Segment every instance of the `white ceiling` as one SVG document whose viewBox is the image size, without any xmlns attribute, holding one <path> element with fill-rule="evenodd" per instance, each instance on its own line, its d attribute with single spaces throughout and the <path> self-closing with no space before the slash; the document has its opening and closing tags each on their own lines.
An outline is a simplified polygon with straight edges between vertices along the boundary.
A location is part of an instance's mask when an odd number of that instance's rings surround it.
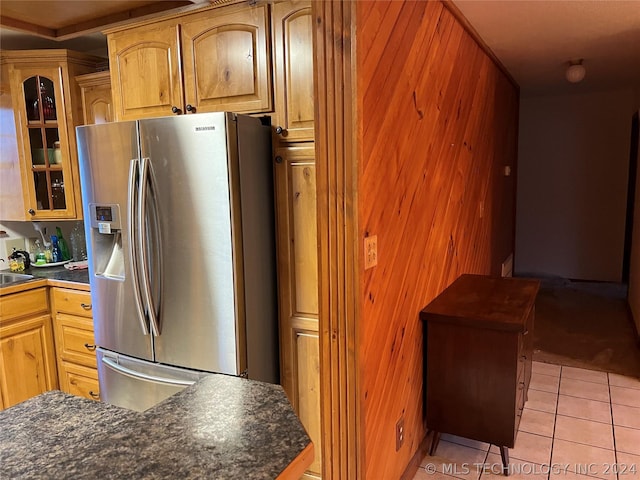
<svg viewBox="0 0 640 480">
<path fill-rule="evenodd" d="M 455 4 L 520 85 L 523 96 L 542 94 L 561 93 L 622 88 L 640 89 L 640 0 L 500 0 L 454 0 Z M 564 74 L 569 60 L 584 58 L 586 77 L 580 84 L 571 84 L 565 80 Z"/>
</svg>

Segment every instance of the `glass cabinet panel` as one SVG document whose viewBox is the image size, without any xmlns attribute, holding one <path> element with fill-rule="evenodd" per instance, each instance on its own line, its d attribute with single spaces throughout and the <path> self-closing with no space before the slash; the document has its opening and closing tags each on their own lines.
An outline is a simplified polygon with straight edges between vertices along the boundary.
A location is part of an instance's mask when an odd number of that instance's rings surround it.
<svg viewBox="0 0 640 480">
<path fill-rule="evenodd" d="M 47 175 L 47 171 L 34 171 L 34 179 L 37 207 L 38 210 L 46 209 L 50 209 L 50 204 L 49 200 L 50 198 L 48 186 Z"/>
<path fill-rule="evenodd" d="M 35 75 L 24 80 L 23 85 L 29 143 L 29 152 L 31 159 L 31 168 L 33 172 L 36 206 L 36 210 L 63 210 L 67 208 L 64 185 L 63 164 L 63 157 L 60 147 L 60 135 L 57 115 L 55 87 L 52 79 L 39 75 Z"/>
<path fill-rule="evenodd" d="M 39 99 L 38 78 L 35 76 L 28 79 L 24 82 L 24 90 L 26 111 L 26 115 L 29 122 L 40 122 L 39 103 Z"/>
</svg>

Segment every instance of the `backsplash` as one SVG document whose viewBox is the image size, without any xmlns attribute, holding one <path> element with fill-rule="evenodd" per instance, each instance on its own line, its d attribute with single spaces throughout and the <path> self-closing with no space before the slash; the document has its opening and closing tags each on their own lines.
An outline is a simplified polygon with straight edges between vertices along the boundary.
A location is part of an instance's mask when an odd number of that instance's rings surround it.
<svg viewBox="0 0 640 480">
<path fill-rule="evenodd" d="M 38 238 L 42 244 L 41 236 L 34 228 L 34 222 L 27 222 L 7 221 L 0 224 L 0 231 L 4 231 L 6 235 L 0 233 L 0 270 L 9 270 L 8 256 L 12 251 L 12 246 L 19 246 L 19 249 L 30 252 L 33 242 Z M 55 234 L 57 226 L 61 228 L 64 238 L 69 242 L 71 231 L 77 223 L 84 223 L 81 221 L 61 221 L 49 221 L 37 222 L 42 226 L 42 230 L 48 241 L 52 234 Z"/>
</svg>

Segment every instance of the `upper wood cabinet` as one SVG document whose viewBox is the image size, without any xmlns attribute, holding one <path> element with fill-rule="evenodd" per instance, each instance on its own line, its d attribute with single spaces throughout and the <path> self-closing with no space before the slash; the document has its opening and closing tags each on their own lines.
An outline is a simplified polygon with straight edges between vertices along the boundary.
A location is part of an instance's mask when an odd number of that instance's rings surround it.
<svg viewBox="0 0 640 480">
<path fill-rule="evenodd" d="M 310 2 L 287 1 L 274 4 L 272 18 L 274 46 L 275 110 L 273 123 L 280 141 L 291 142 L 313 140 L 314 132 L 313 38 L 312 40 L 313 25 Z"/>
<path fill-rule="evenodd" d="M 253 113 L 270 111 L 272 107 L 271 94 L 270 53 L 268 46 L 268 15 L 267 6 L 263 5 L 221 15 L 208 12 L 184 19 L 181 33 L 186 103 L 197 107 L 197 111 L 228 111 Z"/>
<path fill-rule="evenodd" d="M 108 42 L 110 70 L 115 116 L 117 120 L 127 120 L 147 117 L 171 115 L 173 107 L 183 110 L 183 96 L 179 50 L 179 30 L 178 23 L 176 19 L 130 29 L 108 35 Z"/>
<path fill-rule="evenodd" d="M 8 127 L 7 135 L 3 134 L 3 157 L 1 161 L 3 173 L 0 182 L 0 189 L 8 193 L 1 196 L 0 220 L 33 220 L 82 219 L 82 211 L 75 136 L 75 127 L 82 124 L 83 118 L 79 87 L 72 77 L 93 70 L 100 59 L 64 50 L 37 50 L 32 51 L 4 51 L 0 53 L 3 74 L 1 94 L 3 105 L 11 104 L 9 111 L 13 121 L 13 127 L 3 118 L 3 128 Z M 6 98 L 8 94 L 12 98 L 9 103 Z"/>
<path fill-rule="evenodd" d="M 272 108 L 270 65 L 270 50 L 268 40 L 268 5 L 227 9 L 212 8 L 159 22 L 107 33 L 116 120 L 123 120 L 175 114 L 231 110 L 240 113 L 269 112 Z"/>
<path fill-rule="evenodd" d="M 114 121 L 110 77 L 109 71 L 100 72 L 77 76 L 76 80 L 81 89 L 84 124 L 98 124 L 111 122 Z"/>
</svg>

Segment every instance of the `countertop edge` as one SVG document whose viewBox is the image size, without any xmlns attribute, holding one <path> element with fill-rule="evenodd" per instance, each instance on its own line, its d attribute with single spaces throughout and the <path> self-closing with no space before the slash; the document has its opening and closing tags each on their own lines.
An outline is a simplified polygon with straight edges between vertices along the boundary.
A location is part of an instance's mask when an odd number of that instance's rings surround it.
<svg viewBox="0 0 640 480">
<path fill-rule="evenodd" d="M 23 282 L 18 284 L 0 287 L 0 297 L 33 289 L 49 286 L 49 280 L 41 278 L 34 279 Z"/>
<path fill-rule="evenodd" d="M 314 459 L 315 452 L 313 443 L 311 440 L 308 445 L 294 459 L 276 478 L 276 480 L 296 480 L 300 479 L 312 463 Z"/>
<path fill-rule="evenodd" d="M 0 287 L 0 297 L 37 288 L 46 287 L 59 287 L 68 288 L 76 290 L 90 292 L 90 283 L 78 282 L 71 280 L 65 280 L 57 278 L 49 278 L 42 276 L 35 276 L 34 278 L 21 283 Z"/>
</svg>

